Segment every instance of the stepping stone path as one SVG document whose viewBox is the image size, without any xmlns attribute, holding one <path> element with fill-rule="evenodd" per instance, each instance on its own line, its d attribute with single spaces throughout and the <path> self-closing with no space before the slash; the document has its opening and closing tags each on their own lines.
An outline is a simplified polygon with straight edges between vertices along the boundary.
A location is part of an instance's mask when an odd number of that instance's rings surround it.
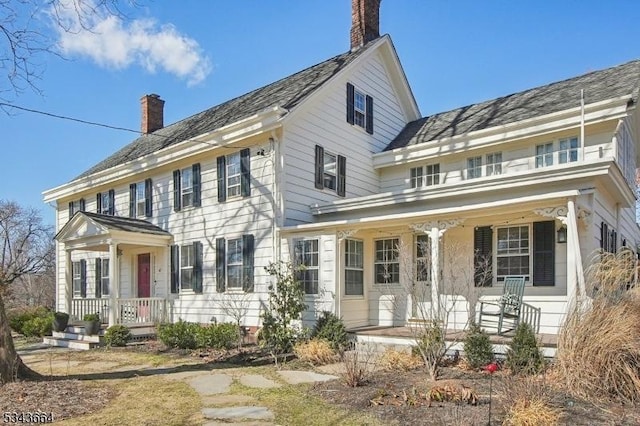
<svg viewBox="0 0 640 426">
<path fill-rule="evenodd" d="M 260 389 L 280 388 L 283 384 L 259 374 L 234 374 L 216 373 L 205 371 L 188 371 L 168 374 L 164 376 L 170 380 L 182 380 L 189 384 L 202 398 L 204 404 L 207 408 L 202 409 L 202 414 L 205 419 L 212 421 L 205 423 L 205 426 L 227 425 L 232 424 L 236 426 L 273 426 L 274 414 L 266 407 L 251 405 L 256 400 L 252 397 L 245 395 L 229 394 L 231 384 L 235 378 L 244 386 Z M 286 383 L 293 384 L 319 382 L 337 379 L 337 375 L 321 374 L 306 371 L 284 370 L 277 373 Z"/>
</svg>

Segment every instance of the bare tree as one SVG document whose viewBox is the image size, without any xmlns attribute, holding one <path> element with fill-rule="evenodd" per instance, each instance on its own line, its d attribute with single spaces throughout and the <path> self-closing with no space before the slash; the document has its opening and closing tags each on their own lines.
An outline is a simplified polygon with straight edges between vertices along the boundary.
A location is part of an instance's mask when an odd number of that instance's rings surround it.
<svg viewBox="0 0 640 426">
<path fill-rule="evenodd" d="M 431 240 L 418 241 L 416 249 L 401 242 L 397 248 L 400 274 L 400 285 L 394 289 L 395 295 L 392 304 L 393 309 L 402 311 L 402 306 L 411 305 L 411 319 L 408 326 L 418 351 L 432 380 L 437 380 L 439 366 L 449 350 L 462 339 L 464 329 L 475 320 L 476 305 L 481 294 L 481 289 L 475 285 L 475 274 L 488 272 L 479 270 L 490 266 L 474 260 L 473 248 L 457 242 L 449 242 L 446 246 L 446 255 L 442 257 L 437 271 L 432 270 L 432 257 Z M 438 288 L 432 288 L 435 281 L 441 282 Z M 434 280 L 433 274 L 439 274 L 439 280 Z M 458 332 L 446 334 L 453 329 Z M 465 309 L 468 315 L 462 314 Z"/>
<path fill-rule="evenodd" d="M 3 74 L 0 86 L 0 100 L 5 102 L 29 89 L 39 93 L 38 84 L 44 70 L 44 61 L 47 56 L 58 55 L 55 45 L 55 32 L 50 31 L 56 27 L 66 31 L 72 31 L 79 25 L 84 30 L 93 30 L 91 17 L 99 13 L 117 16 L 123 16 L 119 6 L 124 1 L 114 0 L 0 0 L 0 70 Z M 73 27 L 67 19 L 69 11 L 76 19 Z M 124 3 L 135 4 L 134 0 L 125 0 Z"/>
<path fill-rule="evenodd" d="M 50 240 L 51 232 L 50 228 L 44 225 L 40 216 L 36 210 L 24 208 L 15 203 L 0 200 L 0 383 L 12 382 L 17 378 L 33 377 L 38 375 L 24 364 L 16 352 L 11 335 L 11 331 L 8 323 L 3 300 L 8 288 L 18 280 L 24 277 L 41 273 L 52 261 L 51 257 L 53 253 L 50 249 Z"/>
<path fill-rule="evenodd" d="M 232 318 L 238 329 L 238 349 L 241 349 L 245 333 L 242 327 L 242 323 L 248 312 L 253 298 L 253 294 L 245 292 L 228 292 L 217 302 L 218 307 L 225 316 Z"/>
</svg>

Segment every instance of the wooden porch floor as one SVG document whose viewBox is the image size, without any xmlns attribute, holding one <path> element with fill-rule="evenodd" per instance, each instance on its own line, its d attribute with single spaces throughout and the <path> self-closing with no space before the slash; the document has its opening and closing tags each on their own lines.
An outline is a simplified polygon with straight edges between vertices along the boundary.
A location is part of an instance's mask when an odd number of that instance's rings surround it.
<svg viewBox="0 0 640 426">
<path fill-rule="evenodd" d="M 406 326 L 364 326 L 346 330 L 350 333 L 358 335 L 366 336 L 387 337 L 412 339 L 413 335 L 411 329 Z M 538 341 L 542 347 L 549 348 L 557 348 L 557 335 L 540 333 L 536 335 Z M 509 343 L 513 336 L 513 332 L 509 332 L 504 335 L 489 334 L 491 343 L 498 345 L 505 345 Z M 465 332 L 458 330 L 447 330 L 445 339 L 449 341 L 463 341 Z"/>
</svg>

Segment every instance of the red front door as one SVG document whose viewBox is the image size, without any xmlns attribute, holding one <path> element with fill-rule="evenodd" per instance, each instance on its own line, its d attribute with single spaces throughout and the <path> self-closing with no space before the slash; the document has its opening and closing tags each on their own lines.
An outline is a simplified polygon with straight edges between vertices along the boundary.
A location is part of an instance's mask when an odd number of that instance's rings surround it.
<svg viewBox="0 0 640 426">
<path fill-rule="evenodd" d="M 138 296 L 140 298 L 147 298 L 151 296 L 150 291 L 150 253 L 138 255 L 138 272 L 137 276 Z"/>
</svg>

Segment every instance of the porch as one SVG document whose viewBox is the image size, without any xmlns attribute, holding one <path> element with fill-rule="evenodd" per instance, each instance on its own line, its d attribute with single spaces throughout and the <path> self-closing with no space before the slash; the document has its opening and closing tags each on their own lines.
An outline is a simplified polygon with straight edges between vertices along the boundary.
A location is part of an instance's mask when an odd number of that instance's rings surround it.
<svg viewBox="0 0 640 426">
<path fill-rule="evenodd" d="M 70 322 L 81 321 L 86 314 L 99 314 L 101 323 L 112 325 L 116 324 L 123 325 L 154 325 L 172 320 L 173 305 L 172 300 L 156 297 L 150 297 L 148 298 L 120 298 L 115 300 L 115 308 L 114 323 L 110 324 L 109 319 L 112 312 L 111 307 L 113 303 L 112 299 L 104 298 L 87 298 L 73 299 L 71 307 L 70 318 Z"/>
</svg>

